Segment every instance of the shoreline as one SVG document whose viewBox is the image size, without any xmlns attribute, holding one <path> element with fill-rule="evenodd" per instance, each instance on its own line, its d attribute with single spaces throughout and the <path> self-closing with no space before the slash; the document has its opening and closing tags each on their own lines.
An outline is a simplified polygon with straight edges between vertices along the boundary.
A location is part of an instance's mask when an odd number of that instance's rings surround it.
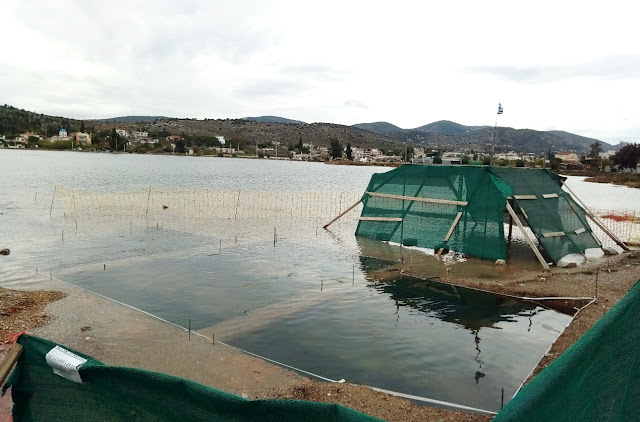
<svg viewBox="0 0 640 422">
<path fill-rule="evenodd" d="M 39 309 L 34 313 L 40 316 L 31 324 L 42 326 L 30 328 L 34 334 L 89 354 L 110 365 L 135 367 L 182 377 L 250 399 L 267 398 L 293 398 L 342 404 L 367 414 L 390 421 L 419 420 L 442 420 L 487 421 L 491 417 L 445 410 L 440 408 L 418 405 L 407 400 L 381 393 L 364 386 L 316 381 L 248 354 L 238 349 L 218 343 L 213 346 L 211 339 L 193 335 L 189 341 L 187 330 L 166 323 L 75 286 L 68 285 L 60 281 L 43 279 L 31 285 L 24 292 L 60 291 L 65 297 L 54 294 L 55 301 L 48 304 L 45 310 L 53 319 L 48 322 Z M 640 277 L 640 253 L 636 251 L 588 262 L 580 267 L 568 269 L 553 268 L 551 272 L 510 269 L 509 274 L 493 280 L 453 274 L 440 278 L 443 282 L 501 294 L 536 297 L 586 297 L 594 295 L 594 278 L 598 277 L 598 299 L 582 309 L 562 333 L 523 383 L 529 381 L 578 339 L 597 321 L 624 296 Z M 568 300 L 563 300 L 568 307 L 575 306 Z"/>
<path fill-rule="evenodd" d="M 143 155 L 166 156 L 182 156 L 204 158 L 222 158 L 255 159 L 260 159 L 282 161 L 316 163 L 332 165 L 387 167 L 398 167 L 404 164 L 411 164 L 400 162 L 361 162 L 345 160 L 299 160 L 282 157 L 259 157 L 252 155 L 244 155 L 233 157 L 224 157 L 217 155 L 191 155 L 171 153 L 147 153 L 125 152 L 99 151 L 86 151 L 43 149 L 19 149 L 11 148 L 11 150 L 49 151 L 60 152 L 94 153 L 97 154 L 130 154 Z M 554 170 L 556 173 L 571 176 L 575 176 L 584 177 L 586 182 L 593 183 L 613 184 L 619 186 L 625 186 L 634 189 L 640 189 L 640 175 L 635 173 L 603 172 L 587 170 Z"/>
</svg>

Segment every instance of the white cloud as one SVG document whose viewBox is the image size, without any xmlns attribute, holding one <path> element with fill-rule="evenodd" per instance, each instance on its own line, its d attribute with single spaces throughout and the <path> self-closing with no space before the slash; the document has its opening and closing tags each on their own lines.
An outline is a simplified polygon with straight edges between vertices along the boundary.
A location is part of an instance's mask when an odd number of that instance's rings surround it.
<svg viewBox="0 0 640 422">
<path fill-rule="evenodd" d="M 493 124 L 498 101 L 506 107 L 498 124 L 521 128 L 558 129 L 604 139 L 640 138 L 640 106 L 632 93 L 640 91 L 640 48 L 636 43 L 635 16 L 629 2 L 615 1 L 606 3 L 544 0 L 533 4 L 499 1 L 482 2 L 362 1 L 310 3 L 290 0 L 272 1 L 244 0 L 233 2 L 196 0 L 182 1 L 82 1 L 6 0 L 0 3 L 3 24 L 2 55 L 0 59 L 0 102 L 40 112 L 82 118 L 137 114 L 219 118 L 267 114 L 308 121 L 325 121 L 348 124 L 383 120 L 410 129 L 442 118 L 470 125 Z"/>
</svg>

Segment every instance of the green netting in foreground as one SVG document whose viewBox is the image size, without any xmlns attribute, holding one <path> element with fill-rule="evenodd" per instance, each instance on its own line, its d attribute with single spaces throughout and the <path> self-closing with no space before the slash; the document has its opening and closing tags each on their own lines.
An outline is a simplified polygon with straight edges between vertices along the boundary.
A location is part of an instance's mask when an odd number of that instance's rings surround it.
<svg viewBox="0 0 640 422">
<path fill-rule="evenodd" d="M 521 218 L 531 229 L 554 262 L 570 253 L 582 253 L 585 249 L 599 246 L 593 235 L 585 217 L 584 211 L 559 185 L 560 178 L 552 172 L 542 169 L 532 169 L 461 166 L 440 166 L 404 165 L 388 172 L 373 175 L 362 199 L 364 205 L 356 235 L 413 246 L 437 249 L 444 248 L 487 259 L 506 259 L 506 245 L 503 225 L 507 198 L 512 197 L 513 207 L 520 212 Z M 518 199 L 521 194 L 530 199 Z"/>
<path fill-rule="evenodd" d="M 45 357 L 57 344 L 34 336 L 22 335 L 18 341 L 25 349 L 7 384 L 12 386 L 13 410 L 14 421 L 223 421 L 328 421 L 363 422 L 379 420 L 339 405 L 295 400 L 249 400 L 213 389 L 191 381 L 163 374 L 138 369 L 108 366 L 89 356 L 73 350 L 66 349 L 88 360 L 78 370 L 82 383 L 75 382 L 55 374 Z"/>
<path fill-rule="evenodd" d="M 640 405 L 640 283 L 639 281 L 615 307 L 606 314 L 580 339 L 546 368 L 516 395 L 494 419 L 493 422 L 576 421 L 594 421 L 623 422 L 640 420 L 638 413 Z"/>
</svg>

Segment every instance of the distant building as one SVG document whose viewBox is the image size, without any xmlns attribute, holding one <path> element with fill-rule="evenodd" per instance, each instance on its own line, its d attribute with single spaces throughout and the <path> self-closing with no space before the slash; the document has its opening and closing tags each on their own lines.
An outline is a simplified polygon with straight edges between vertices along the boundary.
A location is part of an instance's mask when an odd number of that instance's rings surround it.
<svg viewBox="0 0 640 422">
<path fill-rule="evenodd" d="M 127 138 L 129 137 L 129 134 L 127 130 L 121 129 L 116 129 L 116 133 L 121 136 Z"/>
<path fill-rule="evenodd" d="M 231 157 L 237 151 L 233 148 L 226 148 L 222 147 L 224 148 L 218 148 L 216 149 L 218 154 L 222 154 L 224 158 L 225 157 Z M 273 151 L 275 150 L 271 149 L 269 150 Z"/>
<path fill-rule="evenodd" d="M 91 135 L 87 133 L 81 132 L 76 132 L 75 135 L 75 140 L 78 146 L 92 145 L 91 144 Z"/>
<path fill-rule="evenodd" d="M 494 159 L 503 159 L 509 161 L 514 161 L 518 160 L 523 159 L 523 154 L 514 152 L 515 151 L 508 151 L 510 152 L 496 154 Z"/>
<path fill-rule="evenodd" d="M 13 140 L 17 143 L 25 144 L 25 145 L 29 143 L 29 138 L 34 137 L 39 139 L 37 140 L 41 140 L 41 136 L 33 132 L 29 131 L 21 134 Z"/>
<path fill-rule="evenodd" d="M 61 130 L 60 128 L 58 135 L 55 135 L 49 138 L 49 142 L 53 142 L 69 141 L 73 138 L 70 136 L 68 136 L 66 129 L 62 128 Z"/>
<path fill-rule="evenodd" d="M 607 150 L 609 151 L 601 152 L 599 153 L 599 157 L 603 159 L 608 159 L 617 153 L 616 152 L 615 150 Z"/>
<path fill-rule="evenodd" d="M 144 131 L 133 131 L 131 134 L 136 141 L 140 141 L 143 139 L 149 138 L 148 137 L 148 132 Z"/>
<path fill-rule="evenodd" d="M 555 154 L 555 158 L 562 160 L 562 162 L 571 163 L 575 163 L 579 162 L 579 158 L 577 154 L 575 152 L 563 151 L 562 151 Z"/>
</svg>

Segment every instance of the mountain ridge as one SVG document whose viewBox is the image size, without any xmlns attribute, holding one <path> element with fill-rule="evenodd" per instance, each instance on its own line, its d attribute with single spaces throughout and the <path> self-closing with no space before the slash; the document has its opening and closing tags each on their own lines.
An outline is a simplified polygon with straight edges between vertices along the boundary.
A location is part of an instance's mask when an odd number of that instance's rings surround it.
<svg viewBox="0 0 640 422">
<path fill-rule="evenodd" d="M 187 119 L 158 116 L 122 116 L 105 119 L 84 120 L 50 116 L 6 106 L 0 106 L 0 135 L 16 135 L 28 131 L 34 131 L 44 136 L 56 134 L 61 127 L 69 132 L 78 131 L 84 121 L 88 131 L 103 132 L 116 127 L 132 131 L 148 131 L 150 135 L 157 136 L 179 135 L 183 136 L 223 136 L 227 139 L 236 138 L 250 143 L 279 143 L 293 146 L 302 138 L 303 142 L 328 147 L 332 140 L 364 148 L 403 149 L 405 145 L 445 150 L 474 151 L 478 152 L 489 151 L 494 138 L 494 128 L 490 126 L 466 126 L 455 122 L 443 120 L 410 129 L 404 129 L 387 122 L 360 123 L 350 126 L 328 123 L 308 123 L 277 116 L 264 116 L 240 119 Z M 531 129 L 517 129 L 499 126 L 495 130 L 495 151 L 509 151 L 539 153 L 550 151 L 571 150 L 581 153 L 588 152 L 590 145 L 597 141 L 601 144 L 603 150 L 620 148 L 606 142 L 562 131 L 538 131 Z"/>
</svg>

